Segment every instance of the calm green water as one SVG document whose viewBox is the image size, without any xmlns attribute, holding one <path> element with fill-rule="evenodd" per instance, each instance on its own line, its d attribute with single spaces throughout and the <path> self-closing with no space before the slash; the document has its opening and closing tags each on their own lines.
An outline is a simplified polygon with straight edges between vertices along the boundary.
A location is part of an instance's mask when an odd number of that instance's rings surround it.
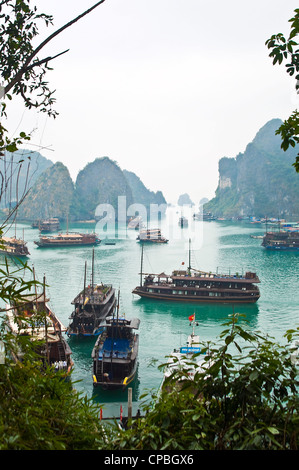
<svg viewBox="0 0 299 470">
<path fill-rule="evenodd" d="M 288 329 L 299 325 L 299 252 L 269 252 L 262 248 L 260 239 L 251 239 L 250 235 L 264 234 L 264 227 L 243 222 L 195 222 L 189 229 L 178 229 L 177 222 L 179 215 L 174 209 L 170 210 L 161 223 L 163 234 L 170 237 L 168 245 L 147 245 L 144 255 L 144 272 L 169 273 L 181 267 L 183 262 L 188 266 L 188 237 L 192 235 L 192 266 L 202 270 L 225 272 L 232 271 L 241 273 L 250 270 L 257 272 L 261 281 L 260 287 L 261 297 L 255 305 L 235 305 L 235 311 L 245 314 L 251 328 L 273 336 L 279 342 L 283 342 L 283 334 Z M 174 348 L 186 342 L 190 329 L 188 316 L 195 312 L 199 325 L 197 332 L 202 340 L 215 340 L 223 328 L 222 323 L 232 311 L 232 305 L 189 304 L 154 301 L 133 296 L 131 291 L 139 282 L 141 247 L 136 241 L 137 232 L 129 230 L 125 239 L 125 231 L 120 231 L 114 245 L 105 245 L 104 241 L 95 248 L 95 278 L 97 282 L 111 283 L 121 294 L 120 311 L 128 317 L 136 316 L 140 318 L 140 341 L 138 373 L 133 385 L 133 413 L 139 406 L 139 398 L 145 391 L 158 388 L 162 377 L 157 367 Z M 34 266 L 38 280 L 41 281 L 45 273 L 51 308 L 64 324 L 68 325 L 72 308 L 71 301 L 83 286 L 85 260 L 91 272 L 92 247 L 49 249 L 40 249 L 32 242 L 38 239 L 38 230 L 24 224 L 17 226 L 17 236 L 22 237 L 23 231 L 30 253 L 29 263 Z M 93 390 L 91 352 L 95 340 L 84 339 L 68 339 L 73 353 L 74 366 L 73 379 L 78 381 L 76 388 L 99 403 L 105 404 L 103 416 L 118 415 L 121 403 L 125 414 L 127 409 L 127 392 Z M 68 228 L 74 231 L 93 231 L 95 227 L 89 224 L 77 224 Z M 110 239 L 114 232 L 101 233 L 96 229 L 101 238 L 106 235 Z"/>
</svg>

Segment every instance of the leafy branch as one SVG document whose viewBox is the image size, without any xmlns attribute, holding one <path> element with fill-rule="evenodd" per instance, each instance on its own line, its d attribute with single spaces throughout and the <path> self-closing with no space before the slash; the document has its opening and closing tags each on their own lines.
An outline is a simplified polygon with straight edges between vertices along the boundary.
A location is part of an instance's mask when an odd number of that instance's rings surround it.
<svg viewBox="0 0 299 470">
<path fill-rule="evenodd" d="M 296 79 L 296 89 L 299 93 L 299 44 L 294 39 L 299 33 L 299 9 L 295 9 L 295 14 L 289 21 L 291 24 L 291 30 L 288 38 L 286 39 L 282 33 L 279 33 L 271 36 L 265 43 L 270 51 L 269 55 L 273 60 L 273 65 L 277 64 L 281 65 L 283 62 L 288 61 L 285 65 L 288 74 Z M 299 143 L 299 114 L 296 109 L 289 118 L 283 122 L 279 129 L 276 130 L 276 135 L 280 134 L 282 139 L 281 147 L 285 152 L 290 146 L 293 147 Z M 299 172 L 299 152 L 293 165 L 295 168 L 296 172 Z"/>
</svg>

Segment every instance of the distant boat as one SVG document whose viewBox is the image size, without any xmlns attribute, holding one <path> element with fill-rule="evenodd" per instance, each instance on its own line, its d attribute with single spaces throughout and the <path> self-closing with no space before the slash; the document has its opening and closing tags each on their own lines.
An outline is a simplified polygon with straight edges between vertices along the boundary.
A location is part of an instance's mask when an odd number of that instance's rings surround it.
<svg viewBox="0 0 299 470">
<path fill-rule="evenodd" d="M 67 336 L 98 336 L 102 330 L 100 325 L 104 318 L 112 313 L 116 305 L 115 290 L 111 285 L 103 284 L 96 284 L 94 280 L 94 251 L 93 249 L 92 258 L 92 269 L 91 282 L 87 287 L 86 282 L 86 263 L 85 261 L 84 284 L 83 289 L 75 298 L 72 302 L 74 309 L 70 317 L 70 323 L 67 329 Z"/>
<path fill-rule="evenodd" d="M 143 226 L 142 220 L 141 216 L 136 216 L 138 217 L 131 218 L 128 223 L 128 229 L 135 229 L 133 230 L 141 229 Z"/>
<path fill-rule="evenodd" d="M 63 337 L 63 333 L 67 330 L 66 329 L 50 308 L 46 297 L 45 286 L 43 292 L 39 294 L 28 295 L 24 301 L 12 303 L 6 306 L 6 311 L 8 322 L 8 326 L 11 332 L 16 335 L 27 336 L 33 341 L 40 342 L 37 347 L 37 352 L 40 356 L 45 366 L 48 365 L 53 366 L 55 370 L 59 370 L 69 374 L 73 366 L 73 362 L 71 358 L 72 351 Z M 18 351 L 15 357 L 16 360 L 22 361 L 23 355 L 23 351 Z"/>
<path fill-rule="evenodd" d="M 168 241 L 169 240 L 162 236 L 161 230 L 157 228 L 153 229 L 147 229 L 141 230 L 137 238 L 137 240 L 141 242 L 142 243 L 167 243 Z"/>
<path fill-rule="evenodd" d="M 290 230 L 285 229 L 280 231 L 268 232 L 263 236 L 262 246 L 269 250 L 291 251 L 295 250 L 299 250 L 299 229 L 288 229 Z"/>
<path fill-rule="evenodd" d="M 25 241 L 21 239 L 17 239 L 16 237 L 1 237 L 0 242 L 0 253 L 2 253 L 18 257 L 26 257 L 30 256 L 30 254 Z"/>
<path fill-rule="evenodd" d="M 165 390 L 171 389 L 173 385 L 179 388 L 182 384 L 185 377 L 188 380 L 193 380 L 196 372 L 205 372 L 212 364 L 212 360 L 206 352 L 199 346 L 199 336 L 195 334 L 195 326 L 198 326 L 195 319 L 195 313 L 189 317 L 190 325 L 192 328 L 192 332 L 188 337 L 186 346 L 182 346 L 173 350 L 168 360 L 164 370 L 164 373 L 160 389 Z M 175 375 L 176 372 L 182 372 L 182 377 L 176 377 L 175 383 L 171 383 L 171 377 Z"/>
<path fill-rule="evenodd" d="M 60 227 L 59 219 L 57 218 L 50 218 L 39 222 L 39 229 L 41 233 L 48 232 L 58 231 Z"/>
<path fill-rule="evenodd" d="M 198 213 L 193 215 L 194 220 L 211 221 L 217 220 L 217 217 L 212 214 L 213 213 L 207 212 L 200 212 Z"/>
<path fill-rule="evenodd" d="M 96 342 L 92 352 L 93 364 L 93 385 L 102 387 L 104 389 L 124 389 L 128 384 L 132 382 L 136 374 L 137 366 L 139 342 L 139 335 L 134 331 L 139 329 L 140 320 L 138 318 L 128 319 L 119 316 L 119 304 L 112 317 L 107 317 L 103 324 L 103 331 Z"/>
<path fill-rule="evenodd" d="M 179 219 L 178 225 L 182 228 L 187 228 L 188 226 L 188 219 L 186 217 L 182 216 Z"/>
<path fill-rule="evenodd" d="M 34 243 L 40 247 L 60 247 L 71 246 L 94 245 L 98 245 L 102 241 L 98 237 L 96 233 L 84 233 L 68 232 L 64 234 L 60 233 L 56 235 L 47 235 L 49 236 L 44 235 L 39 237 L 39 241 L 34 241 Z"/>
<path fill-rule="evenodd" d="M 254 303 L 259 299 L 260 295 L 259 289 L 255 284 L 261 283 L 258 277 L 255 273 L 249 271 L 242 275 L 238 273 L 232 274 L 222 274 L 207 272 L 196 270 L 191 267 L 190 252 L 190 241 L 189 244 L 189 267 L 185 270 L 174 270 L 171 275 L 164 274 L 143 273 L 143 245 L 141 256 L 140 285 L 131 292 L 138 295 L 143 298 L 181 302 L 202 302 L 225 303 Z M 145 277 L 143 282 L 143 275 Z"/>
</svg>

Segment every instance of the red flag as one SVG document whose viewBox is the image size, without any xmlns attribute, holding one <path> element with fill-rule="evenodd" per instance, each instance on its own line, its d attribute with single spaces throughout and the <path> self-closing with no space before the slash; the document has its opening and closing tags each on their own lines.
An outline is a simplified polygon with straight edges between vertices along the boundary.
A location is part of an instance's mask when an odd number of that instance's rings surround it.
<svg viewBox="0 0 299 470">
<path fill-rule="evenodd" d="M 120 421 L 122 421 L 122 417 L 123 413 L 122 405 L 120 405 Z"/>
<path fill-rule="evenodd" d="M 100 420 L 102 420 L 102 408 L 100 408 Z"/>
<path fill-rule="evenodd" d="M 195 318 L 195 314 L 194 314 L 190 316 L 189 317 L 189 321 L 193 321 Z"/>
</svg>

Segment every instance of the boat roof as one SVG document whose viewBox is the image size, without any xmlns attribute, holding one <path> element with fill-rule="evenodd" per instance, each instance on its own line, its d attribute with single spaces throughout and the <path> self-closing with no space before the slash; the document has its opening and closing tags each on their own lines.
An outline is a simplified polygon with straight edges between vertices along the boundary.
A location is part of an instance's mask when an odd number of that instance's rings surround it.
<svg viewBox="0 0 299 470">
<path fill-rule="evenodd" d="M 26 244 L 27 243 L 23 241 L 25 240 L 20 239 L 15 238 L 17 237 L 7 237 L 3 236 L 2 238 L 1 236 L 1 240 L 8 243 L 22 244 Z"/>
<path fill-rule="evenodd" d="M 102 325 L 103 326 L 113 326 L 114 324 L 120 326 L 124 326 L 131 329 L 138 329 L 140 324 L 140 319 L 138 318 L 127 319 L 123 317 L 116 318 L 116 317 L 109 316 L 108 318 L 107 316 Z"/>
<path fill-rule="evenodd" d="M 245 275 L 236 274 L 224 274 L 210 273 L 202 271 L 195 271 L 191 274 L 185 270 L 175 270 L 171 275 L 163 273 L 158 274 L 154 273 L 141 273 L 145 276 L 148 276 L 167 279 L 170 278 L 174 280 L 182 280 L 182 278 L 198 280 L 209 279 L 209 280 L 214 279 L 218 281 L 233 280 L 238 280 L 244 282 L 253 283 L 259 283 L 260 281 L 256 273 L 246 272 Z"/>
<path fill-rule="evenodd" d="M 85 233 L 73 232 L 69 232 L 67 233 L 60 233 L 56 235 L 48 235 L 40 236 L 40 238 L 44 238 L 48 239 L 49 238 L 53 239 L 62 237 L 67 238 L 72 238 L 85 237 L 83 236 L 93 237 L 97 235 L 94 233 Z"/>
<path fill-rule="evenodd" d="M 111 284 L 100 284 L 102 285 L 86 286 L 85 289 L 85 301 L 84 305 L 92 303 L 93 304 L 99 304 L 97 303 L 103 304 L 107 303 L 115 291 Z M 84 296 L 84 288 L 74 299 L 70 304 L 83 304 Z M 103 292 L 105 288 L 108 288 L 107 292 Z"/>
<path fill-rule="evenodd" d="M 36 303 L 34 302 L 42 303 L 49 302 L 49 298 L 45 297 L 44 293 L 41 293 L 37 294 L 30 294 L 26 295 L 21 299 L 23 300 L 18 301 L 16 305 L 13 306 L 20 306 L 25 305 L 28 303 Z"/>
</svg>

